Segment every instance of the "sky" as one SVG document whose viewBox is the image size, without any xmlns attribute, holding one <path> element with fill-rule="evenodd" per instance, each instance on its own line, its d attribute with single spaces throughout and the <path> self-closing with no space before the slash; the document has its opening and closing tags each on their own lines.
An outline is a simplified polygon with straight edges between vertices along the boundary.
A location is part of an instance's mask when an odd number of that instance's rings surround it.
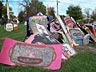
<svg viewBox="0 0 96 72">
<path fill-rule="evenodd" d="M 68 10 L 68 8 L 70 5 L 74 5 L 75 6 L 79 5 L 82 10 L 83 13 L 83 15 L 86 8 L 90 8 L 90 13 L 91 15 L 92 11 L 96 9 L 96 0 L 58 0 L 59 1 L 58 6 L 58 11 L 60 15 L 66 15 L 66 10 Z M 20 6 L 19 7 L 19 2 L 22 2 L 22 0 L 7 0 L 9 1 L 9 5 L 12 9 L 12 10 L 17 17 L 18 15 L 18 13 L 22 10 L 24 9 Z M 50 7 L 54 7 L 54 8 L 57 13 L 57 1 L 56 3 L 57 0 L 39 0 L 40 2 L 44 2 L 43 3 L 46 7 L 46 8 Z M 6 0 L 2 0 L 4 1 L 3 4 L 7 3 L 6 2 Z"/>
</svg>

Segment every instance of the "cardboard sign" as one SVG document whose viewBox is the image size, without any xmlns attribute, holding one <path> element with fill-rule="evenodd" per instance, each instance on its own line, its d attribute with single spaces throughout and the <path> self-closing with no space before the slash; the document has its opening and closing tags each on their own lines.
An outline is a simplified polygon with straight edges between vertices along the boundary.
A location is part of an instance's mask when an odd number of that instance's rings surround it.
<svg viewBox="0 0 96 72">
<path fill-rule="evenodd" d="M 45 31 L 44 26 L 46 27 L 48 22 L 47 20 L 47 16 L 32 16 L 34 17 L 30 17 L 29 20 L 29 25 L 32 32 L 33 33 L 35 33 L 39 31 L 40 30 L 41 32 L 44 28 Z M 44 27 L 36 28 L 39 26 L 40 25 Z M 39 24 L 38 26 L 35 24 Z M 39 29 L 39 30 L 38 31 L 38 29 Z"/>
<path fill-rule="evenodd" d="M 36 46 L 32 45 L 34 46 L 25 44 L 19 43 L 17 43 L 17 45 L 16 43 L 13 49 L 13 51 L 12 49 L 10 53 L 11 57 L 11 61 L 17 64 L 21 65 L 36 66 L 40 66 L 44 67 L 45 66 L 49 66 L 51 63 L 53 59 L 54 61 L 53 57 L 54 59 L 56 55 L 53 48 L 45 46 L 41 46 L 37 45 L 39 46 L 34 45 Z"/>
<path fill-rule="evenodd" d="M 86 34 L 84 37 L 83 42 L 84 45 L 88 45 L 89 44 L 90 34 Z"/>
<path fill-rule="evenodd" d="M 51 22 L 50 25 L 50 32 L 55 32 L 60 30 L 61 28 L 60 24 L 58 23 L 56 24 L 55 22 Z"/>
<path fill-rule="evenodd" d="M 69 28 L 73 28 L 74 23 L 70 17 L 69 16 L 67 16 L 65 17 L 64 18 L 65 23 Z"/>
<path fill-rule="evenodd" d="M 76 54 L 75 50 L 68 44 L 64 44 L 63 43 L 62 48 L 63 59 L 67 59 L 71 57 L 69 56 L 72 56 Z"/>
<path fill-rule="evenodd" d="M 74 28 L 69 30 L 71 38 L 78 44 L 82 45 L 83 44 L 83 40 L 84 36 L 82 32 L 81 32 L 79 28 Z"/>
<path fill-rule="evenodd" d="M 6 26 L 6 31 L 12 31 L 14 27 L 13 28 L 13 24 L 9 23 L 7 23 Z"/>
<path fill-rule="evenodd" d="M 49 35 L 50 34 L 48 30 L 42 25 L 38 24 L 30 24 L 30 27 L 33 33 L 39 33 L 44 34 L 44 33 Z"/>
<path fill-rule="evenodd" d="M 18 30 L 18 25 L 16 24 L 14 24 L 14 30 Z"/>
<path fill-rule="evenodd" d="M 61 31 L 57 32 L 61 34 L 63 38 L 62 39 L 63 43 L 67 43 L 67 38 L 65 34 Z"/>
<path fill-rule="evenodd" d="M 27 39 L 26 38 L 25 42 L 31 44 L 36 44 L 38 43 L 41 44 L 39 43 L 44 44 L 60 44 L 60 42 L 51 36 L 46 35 L 48 36 L 45 35 L 41 35 L 37 33 L 36 33 L 32 35 Z"/>
<path fill-rule="evenodd" d="M 92 42 L 96 42 L 95 36 L 93 34 L 90 30 L 89 28 L 84 29 L 88 32 L 89 35 L 90 33 L 90 39 Z"/>
<path fill-rule="evenodd" d="M 62 59 L 66 60 L 66 59 L 70 58 L 70 56 L 73 56 L 74 54 L 76 54 L 75 50 L 69 44 L 62 44 Z M 37 34 L 34 34 L 32 35 L 27 40 L 25 40 L 25 42 L 31 44 L 33 40 L 34 41 L 35 35 L 37 35 Z M 43 45 L 44 43 L 43 44 L 42 43 L 38 41 L 38 43 L 35 44 Z M 53 46 L 54 44 L 52 44 Z M 54 43 L 54 42 L 53 42 Z"/>
<path fill-rule="evenodd" d="M 39 33 L 44 34 L 44 33 L 47 34 L 48 34 L 48 33 L 46 29 L 43 25 L 36 24 L 37 29 Z"/>
<path fill-rule="evenodd" d="M 62 29 L 66 36 L 67 40 L 72 47 L 73 45 L 73 43 L 68 31 L 64 23 L 61 19 L 59 15 L 55 14 L 55 15 L 57 18 L 62 28 Z"/>
<path fill-rule="evenodd" d="M 38 16 L 33 16 L 29 18 L 30 25 L 31 24 L 35 24 L 33 23 L 37 24 L 36 23 L 38 24 L 45 25 L 48 23 L 47 16 L 43 15 L 42 16 L 36 15 Z"/>
<path fill-rule="evenodd" d="M 52 45 L 43 45 L 29 44 L 13 40 L 9 38 L 6 38 L 2 47 L 2 49 L 0 55 L 0 63 L 6 64 L 9 65 L 15 65 L 28 66 L 32 66 L 45 68 L 49 69 L 54 70 L 60 69 L 61 65 L 61 61 L 62 49 L 61 50 L 62 45 L 58 44 L 60 45 L 54 45 L 56 44 Z"/>
</svg>

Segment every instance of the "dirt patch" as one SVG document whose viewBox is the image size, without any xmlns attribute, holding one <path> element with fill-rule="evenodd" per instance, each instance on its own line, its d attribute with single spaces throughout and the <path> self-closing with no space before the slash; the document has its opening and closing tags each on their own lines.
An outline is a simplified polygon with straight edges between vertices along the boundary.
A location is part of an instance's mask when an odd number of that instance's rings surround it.
<svg viewBox="0 0 96 72">
<path fill-rule="evenodd" d="M 96 54 L 96 48 L 89 46 L 77 46 L 76 49 L 77 52 L 82 51 L 88 51 L 92 53 Z"/>
</svg>

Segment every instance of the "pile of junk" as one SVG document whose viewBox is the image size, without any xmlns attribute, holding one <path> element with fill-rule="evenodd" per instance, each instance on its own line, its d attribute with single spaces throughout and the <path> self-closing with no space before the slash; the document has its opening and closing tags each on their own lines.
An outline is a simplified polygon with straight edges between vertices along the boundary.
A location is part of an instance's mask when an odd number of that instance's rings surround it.
<svg viewBox="0 0 96 72">
<path fill-rule="evenodd" d="M 65 17 L 61 19 L 62 18 L 58 15 L 55 15 L 56 17 L 54 20 L 52 16 L 48 16 L 41 14 L 43 13 L 39 13 L 35 16 L 31 16 L 26 18 L 27 23 L 26 27 L 27 27 L 26 37 L 24 41 L 24 42 L 14 40 L 9 38 L 5 38 L 0 54 L 0 63 L 9 65 L 14 66 L 18 65 L 21 66 L 32 66 L 47 69 L 53 70 L 57 70 L 61 68 L 61 64 L 63 60 L 67 60 L 72 56 L 73 56 L 78 53 L 75 51 L 75 47 L 81 45 L 88 45 L 90 43 L 95 42 L 95 40 L 94 36 L 90 30 L 90 29 L 83 26 L 79 26 L 81 25 L 77 23 L 76 22 L 72 17 L 68 16 Z"/>
</svg>

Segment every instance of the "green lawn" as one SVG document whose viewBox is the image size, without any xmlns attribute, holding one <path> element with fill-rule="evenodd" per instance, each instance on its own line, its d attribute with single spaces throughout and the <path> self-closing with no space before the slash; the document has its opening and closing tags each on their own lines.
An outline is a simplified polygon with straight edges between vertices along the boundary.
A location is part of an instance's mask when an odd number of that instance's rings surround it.
<svg viewBox="0 0 96 72">
<path fill-rule="evenodd" d="M 1 26 L 0 29 L 0 40 L 4 40 L 5 37 L 10 37 L 10 38 L 22 41 L 24 39 L 26 32 L 26 26 L 22 24 L 20 25 L 19 26 L 18 30 L 12 31 L 13 32 L 8 32 L 4 30 L 4 26 Z"/>
<path fill-rule="evenodd" d="M 96 47 L 96 41 L 95 43 L 89 44 L 89 46 L 94 47 Z"/>
<path fill-rule="evenodd" d="M 8 32 L 4 30 L 4 26 L 0 26 L 0 49 L 4 40 L 4 38 L 8 37 L 16 40 L 23 41 L 25 39 L 26 31 L 26 26 L 22 24 L 20 25 L 19 26 L 18 30 L 12 31 L 13 32 Z"/>
<path fill-rule="evenodd" d="M 23 66 L 10 66 L 2 64 L 0 64 L 0 72 L 96 72 L 96 53 L 93 53 L 85 49 L 83 50 L 78 51 L 78 53 L 74 56 L 70 58 L 70 59 L 65 62 L 66 61 L 62 61 L 61 67 L 60 70 L 52 71 L 53 70 L 48 70 L 40 68 L 31 67 Z M 0 27 L 0 49 L 3 43 L 3 41 L 5 37 L 9 37 L 13 39 L 23 41 L 25 37 L 26 31 L 26 26 L 25 26 L 21 24 L 20 26 L 19 24 L 19 29 L 17 31 L 7 32 L 4 30 L 3 26 Z M 94 44 L 89 44 L 96 47 L 96 43 L 92 43 Z"/>
</svg>

